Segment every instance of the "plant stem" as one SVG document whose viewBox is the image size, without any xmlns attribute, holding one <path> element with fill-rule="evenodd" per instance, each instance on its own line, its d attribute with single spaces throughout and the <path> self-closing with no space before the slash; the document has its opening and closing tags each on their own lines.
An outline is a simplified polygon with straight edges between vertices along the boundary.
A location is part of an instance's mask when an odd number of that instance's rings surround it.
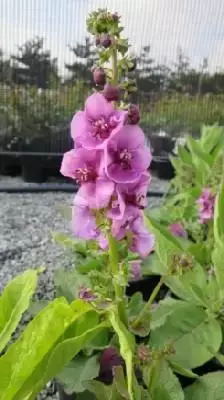
<svg viewBox="0 0 224 400">
<path fill-rule="evenodd" d="M 113 282 L 115 293 L 115 299 L 117 304 L 118 312 L 120 318 L 123 323 L 127 326 L 127 317 L 125 309 L 124 296 L 124 291 L 123 287 L 119 285 L 116 281 L 119 271 L 119 263 L 117 249 L 117 245 L 116 241 L 111 234 L 111 233 L 108 234 L 109 248 L 109 252 L 111 271 L 113 278 Z"/>
<path fill-rule="evenodd" d="M 118 82 L 118 77 L 117 60 L 117 49 L 115 44 L 113 45 L 112 54 L 112 82 L 115 86 Z"/>
<path fill-rule="evenodd" d="M 147 310 L 150 309 L 151 306 L 156 297 L 159 292 L 160 289 L 164 282 L 164 278 L 162 275 L 158 283 L 151 294 L 151 295 L 148 301 L 143 308 L 140 313 L 136 320 L 134 321 L 132 325 L 133 327 L 137 327 L 141 321 L 142 317 L 144 317 Z"/>
</svg>

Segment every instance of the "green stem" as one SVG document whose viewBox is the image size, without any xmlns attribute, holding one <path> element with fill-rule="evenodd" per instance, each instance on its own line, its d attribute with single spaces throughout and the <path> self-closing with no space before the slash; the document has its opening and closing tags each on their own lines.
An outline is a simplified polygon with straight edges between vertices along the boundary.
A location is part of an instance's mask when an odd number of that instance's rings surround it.
<svg viewBox="0 0 224 400">
<path fill-rule="evenodd" d="M 114 45 L 112 51 L 112 82 L 115 86 L 118 82 L 118 77 L 117 60 L 117 50 L 116 45 Z"/>
<path fill-rule="evenodd" d="M 141 321 L 142 317 L 144 317 L 147 310 L 150 309 L 151 306 L 159 292 L 164 282 L 164 278 L 162 275 L 158 283 L 151 294 L 151 295 L 148 301 L 143 308 L 140 313 L 136 320 L 134 321 L 132 325 L 133 327 L 137 327 Z"/>
<path fill-rule="evenodd" d="M 113 237 L 110 232 L 108 235 L 109 247 L 109 252 L 111 271 L 113 278 L 113 282 L 115 293 L 115 298 L 118 310 L 118 313 L 120 318 L 123 323 L 127 326 L 127 317 L 125 308 L 124 295 L 124 291 L 123 287 L 119 285 L 116 281 L 119 271 L 119 264 L 117 248 L 117 242 Z"/>
</svg>

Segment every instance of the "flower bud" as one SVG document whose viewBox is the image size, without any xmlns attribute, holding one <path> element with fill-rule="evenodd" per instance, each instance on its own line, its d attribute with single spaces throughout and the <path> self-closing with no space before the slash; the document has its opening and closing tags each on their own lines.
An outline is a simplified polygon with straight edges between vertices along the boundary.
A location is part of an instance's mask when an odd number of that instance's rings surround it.
<svg viewBox="0 0 224 400">
<path fill-rule="evenodd" d="M 112 19 L 113 17 L 114 22 L 118 22 L 120 18 L 117 12 L 116 12 L 112 14 Z"/>
<path fill-rule="evenodd" d="M 109 101 L 118 101 L 120 98 L 120 91 L 118 86 L 109 84 L 106 84 L 104 87 L 103 92 L 102 92 L 105 98 Z"/>
<path fill-rule="evenodd" d="M 94 67 L 93 73 L 93 77 L 94 81 L 96 84 L 97 85 L 105 85 L 106 79 L 106 75 L 104 69 L 100 67 L 96 67 L 95 69 Z"/>
<path fill-rule="evenodd" d="M 96 47 L 97 46 L 101 45 L 100 44 L 100 36 L 97 36 L 95 40 Z"/>
<path fill-rule="evenodd" d="M 152 358 L 152 352 L 150 350 L 149 346 L 143 345 L 145 344 L 140 344 L 137 349 L 137 355 L 140 361 L 144 364 L 150 362 L 150 361 Z"/>
<path fill-rule="evenodd" d="M 131 280 L 133 281 L 137 281 L 141 279 L 141 261 L 139 260 L 133 260 L 135 261 L 130 261 L 129 264 L 131 276 Z"/>
<path fill-rule="evenodd" d="M 89 288 L 81 287 L 79 291 L 79 295 L 78 293 L 79 298 L 84 300 L 88 302 L 94 301 L 95 297 L 91 289 Z"/>
<path fill-rule="evenodd" d="M 102 36 L 101 34 L 100 40 L 100 44 L 105 48 L 106 48 L 110 47 L 112 42 L 111 37 L 107 34 L 103 34 Z"/>
<path fill-rule="evenodd" d="M 140 120 L 140 114 L 138 106 L 134 104 L 130 104 L 128 110 L 128 123 L 131 124 L 138 124 Z"/>
</svg>

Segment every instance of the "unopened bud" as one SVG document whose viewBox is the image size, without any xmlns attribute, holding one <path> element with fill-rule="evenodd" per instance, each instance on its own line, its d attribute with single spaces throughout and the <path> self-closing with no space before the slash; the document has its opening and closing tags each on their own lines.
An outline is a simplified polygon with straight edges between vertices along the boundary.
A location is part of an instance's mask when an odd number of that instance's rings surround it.
<svg viewBox="0 0 224 400">
<path fill-rule="evenodd" d="M 128 123 L 131 124 L 138 124 L 140 120 L 140 114 L 138 106 L 134 104 L 130 104 L 128 110 Z"/>
<path fill-rule="evenodd" d="M 95 42 L 96 46 L 99 46 L 100 44 L 100 36 L 97 36 Z"/>
<path fill-rule="evenodd" d="M 97 85 L 104 85 L 106 81 L 106 74 L 103 68 L 101 67 L 96 67 L 95 69 L 94 67 L 93 73 L 93 77 L 94 81 L 96 84 Z"/>
<path fill-rule="evenodd" d="M 103 92 L 102 92 L 105 98 L 109 101 L 118 101 L 120 98 L 120 91 L 118 86 L 109 84 L 106 84 L 104 87 Z"/>
<path fill-rule="evenodd" d="M 138 346 L 137 351 L 137 355 L 139 359 L 142 363 L 149 363 L 152 358 L 152 352 L 151 352 L 149 347 L 145 345 L 142 344 Z"/>
<path fill-rule="evenodd" d="M 101 34 L 100 40 L 100 44 L 105 48 L 107 48 L 111 46 L 112 42 L 111 37 L 107 34 L 103 34 L 102 36 Z"/>
</svg>

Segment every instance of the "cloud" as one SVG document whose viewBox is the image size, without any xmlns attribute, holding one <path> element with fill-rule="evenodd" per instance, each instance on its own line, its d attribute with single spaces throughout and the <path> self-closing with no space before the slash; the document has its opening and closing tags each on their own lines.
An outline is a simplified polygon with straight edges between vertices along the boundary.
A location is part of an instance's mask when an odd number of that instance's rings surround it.
<svg viewBox="0 0 224 400">
<path fill-rule="evenodd" d="M 142 46 L 151 44 L 152 56 L 159 62 L 170 62 L 176 60 L 177 47 L 181 46 L 196 68 L 200 65 L 204 57 L 208 57 L 210 70 L 214 70 L 218 66 L 224 66 L 224 26 L 223 22 L 224 12 L 224 0 L 218 0 L 83 0 L 0 0 L 0 24 L 1 28 L 0 45 L 8 54 L 15 52 L 17 44 L 21 44 L 28 39 L 38 35 L 45 38 L 45 47 L 51 50 L 53 56 L 58 58 L 61 72 L 64 67 L 64 62 L 70 62 L 74 59 L 67 46 L 84 39 L 86 33 L 85 28 L 86 18 L 89 12 L 99 7 L 106 7 L 113 11 L 118 11 L 121 15 L 125 29 L 124 34 L 129 38 L 135 52 L 139 52 Z"/>
</svg>

